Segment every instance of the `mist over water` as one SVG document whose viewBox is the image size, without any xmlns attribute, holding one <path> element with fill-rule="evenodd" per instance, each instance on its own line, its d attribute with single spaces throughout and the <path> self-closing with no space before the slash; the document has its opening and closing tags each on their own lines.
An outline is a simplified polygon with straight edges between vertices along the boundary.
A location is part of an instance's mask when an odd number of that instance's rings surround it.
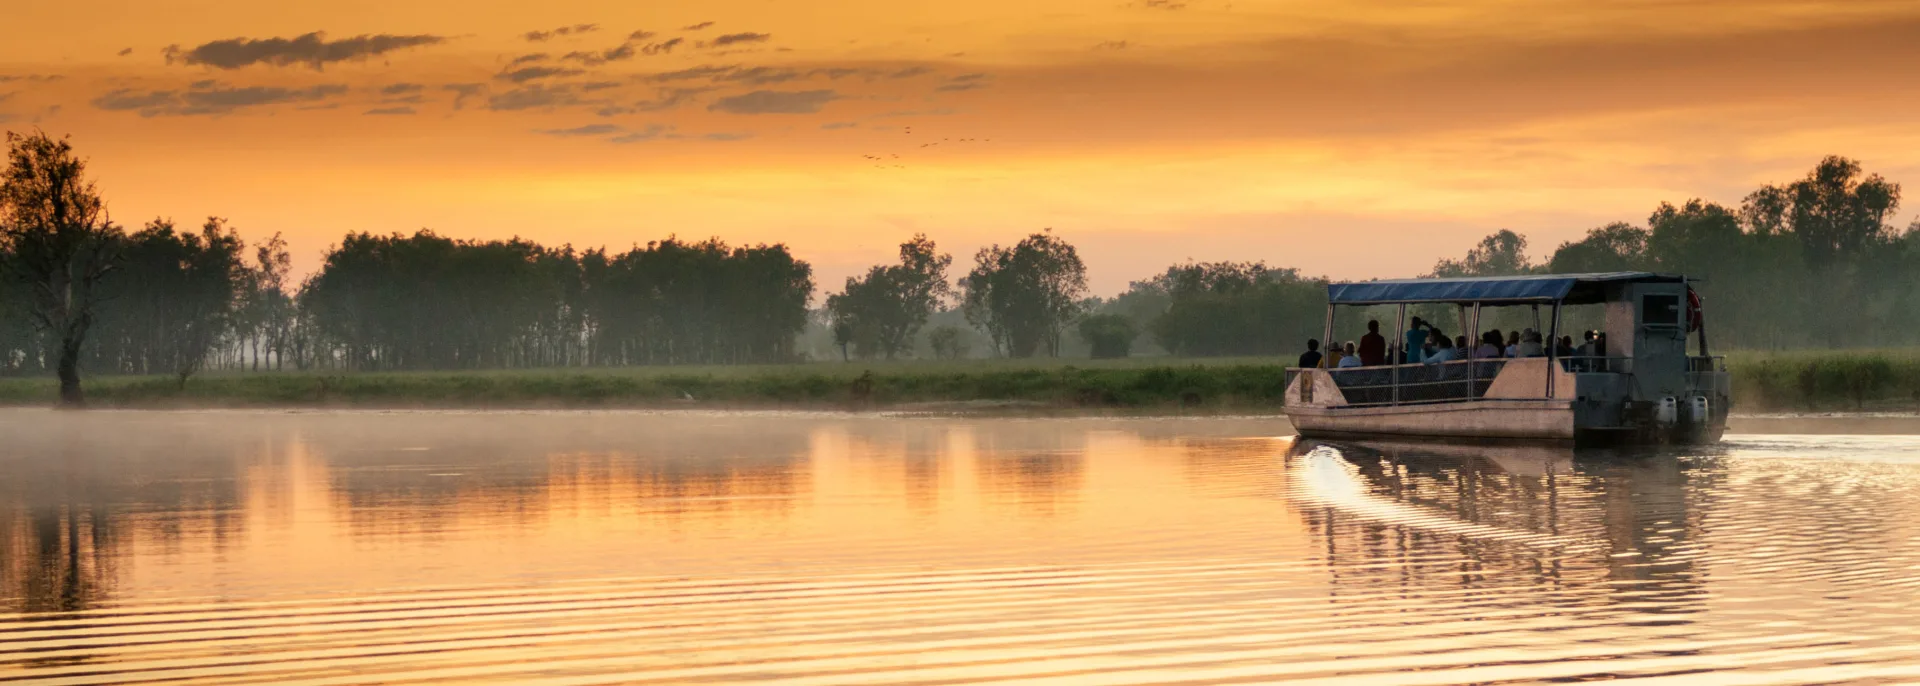
<svg viewBox="0 0 1920 686">
<path fill-rule="evenodd" d="M 762 413 L 88 412 L 0 410 L 0 681 L 260 683 L 464 682 L 569 683 L 783 680 L 805 683 L 938 683 L 1003 679 L 1067 683 L 1292 681 L 1444 683 L 1631 677 L 1682 684 L 1919 679 L 1920 543 L 1920 439 L 1884 422 L 1835 436 L 1808 418 L 1741 420 L 1724 446 L 1680 452 L 1578 452 L 1526 448 L 1296 441 L 1280 419 L 982 419 Z"/>
</svg>

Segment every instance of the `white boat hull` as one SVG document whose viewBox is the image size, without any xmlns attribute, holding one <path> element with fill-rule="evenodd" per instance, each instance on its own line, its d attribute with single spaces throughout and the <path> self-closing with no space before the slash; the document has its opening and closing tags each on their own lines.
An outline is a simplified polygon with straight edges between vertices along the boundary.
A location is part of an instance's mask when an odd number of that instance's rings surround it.
<svg viewBox="0 0 1920 686">
<path fill-rule="evenodd" d="M 1331 407 L 1297 406 L 1287 408 L 1288 418 L 1301 435 L 1309 437 L 1385 436 L 1518 439 L 1523 440 L 1572 441 L 1575 437 L 1574 413 L 1569 400 L 1510 400 L 1482 399 L 1467 402 L 1371 407 Z"/>
</svg>

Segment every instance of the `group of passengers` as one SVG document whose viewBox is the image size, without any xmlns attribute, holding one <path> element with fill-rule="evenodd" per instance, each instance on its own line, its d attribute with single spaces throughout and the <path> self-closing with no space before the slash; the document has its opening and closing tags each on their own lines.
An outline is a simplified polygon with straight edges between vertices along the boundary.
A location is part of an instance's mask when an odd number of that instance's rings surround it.
<svg viewBox="0 0 1920 686">
<path fill-rule="evenodd" d="M 1506 359 L 1547 357 L 1546 341 L 1542 334 L 1530 328 L 1504 333 L 1494 329 L 1483 333 L 1476 344 L 1470 344 L 1467 336 L 1448 337 L 1441 329 L 1418 317 L 1414 317 L 1410 328 L 1404 335 L 1404 345 L 1393 352 L 1403 351 L 1401 363 L 1437 364 L 1468 359 Z M 1332 343 L 1323 355 L 1318 339 L 1307 340 L 1307 352 L 1299 357 L 1299 368 L 1348 368 L 1388 364 L 1390 352 L 1377 320 L 1370 320 L 1367 325 L 1368 332 L 1358 342 Z M 1563 336 L 1553 344 L 1555 357 L 1604 356 L 1604 333 L 1589 330 L 1586 334 L 1586 343 L 1576 350 L 1570 336 Z"/>
</svg>

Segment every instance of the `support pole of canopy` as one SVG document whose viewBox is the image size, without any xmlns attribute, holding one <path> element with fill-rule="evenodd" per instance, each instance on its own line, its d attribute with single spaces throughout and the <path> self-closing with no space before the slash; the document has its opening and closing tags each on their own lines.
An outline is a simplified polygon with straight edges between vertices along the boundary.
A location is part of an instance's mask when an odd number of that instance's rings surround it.
<svg viewBox="0 0 1920 686">
<path fill-rule="evenodd" d="M 1388 362 L 1392 371 L 1392 404 L 1398 406 L 1400 397 L 1399 381 L 1400 377 L 1400 365 L 1405 362 L 1409 353 L 1406 349 L 1406 320 L 1407 305 L 1403 303 L 1398 306 L 1398 314 L 1395 333 L 1398 340 L 1388 348 L 1389 358 Z"/>
<path fill-rule="evenodd" d="M 1470 400 L 1476 398 L 1477 384 L 1477 372 L 1479 360 L 1477 354 L 1478 341 L 1482 335 L 1479 329 L 1480 324 L 1481 302 L 1473 303 L 1468 339 L 1468 349 L 1465 353 L 1471 361 L 1468 368 L 1467 391 L 1466 398 Z"/>
<path fill-rule="evenodd" d="M 1330 299 L 1328 305 L 1322 342 L 1323 350 L 1331 351 L 1333 346 L 1332 341 L 1335 318 L 1335 310 L 1336 306 Z"/>
<path fill-rule="evenodd" d="M 1546 397 L 1550 399 L 1555 397 L 1557 373 L 1559 369 L 1558 348 L 1559 334 L 1562 316 L 1562 302 L 1557 300 L 1553 303 L 1552 314 L 1552 323 L 1545 344 L 1547 350 Z"/>
</svg>

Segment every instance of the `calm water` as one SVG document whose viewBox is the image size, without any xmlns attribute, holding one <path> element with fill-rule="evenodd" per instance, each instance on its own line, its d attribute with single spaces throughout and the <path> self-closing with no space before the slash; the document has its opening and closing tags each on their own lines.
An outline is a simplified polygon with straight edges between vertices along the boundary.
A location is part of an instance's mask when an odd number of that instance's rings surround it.
<svg viewBox="0 0 1920 686">
<path fill-rule="evenodd" d="M 1742 433 L 1716 449 L 1671 455 L 1296 443 L 1283 421 L 1242 419 L 1020 420 L 757 414 L 87 413 L 10 410 L 0 422 L 0 681 L 314 684 L 428 681 L 576 684 L 780 679 L 802 683 L 1087 683 L 1288 681 L 1438 683 L 1635 678 L 1686 684 L 1920 680 L 1920 438 L 1871 430 L 1845 435 Z"/>
</svg>

